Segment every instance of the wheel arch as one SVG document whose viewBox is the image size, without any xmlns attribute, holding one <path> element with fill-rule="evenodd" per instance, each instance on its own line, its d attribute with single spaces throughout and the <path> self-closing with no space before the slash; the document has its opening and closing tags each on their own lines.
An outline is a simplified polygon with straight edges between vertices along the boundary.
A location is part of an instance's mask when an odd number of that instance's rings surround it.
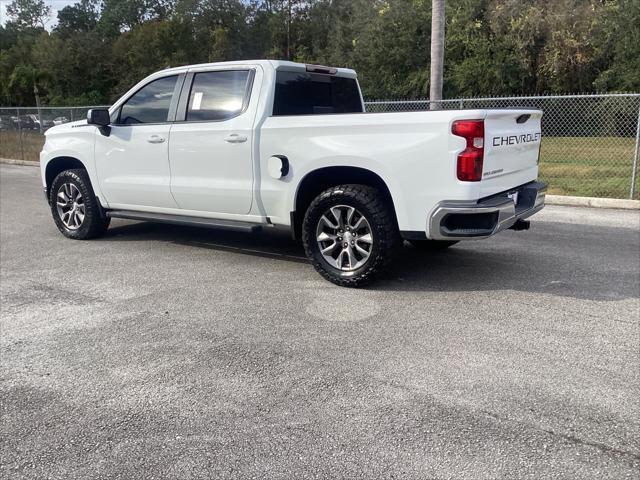
<svg viewBox="0 0 640 480">
<path fill-rule="evenodd" d="M 309 172 L 302 178 L 297 187 L 294 199 L 293 209 L 291 213 L 291 230 L 294 238 L 300 238 L 302 222 L 307 208 L 318 194 L 330 187 L 345 184 L 354 184 L 367 185 L 375 188 L 382 193 L 391 207 L 397 227 L 397 220 L 393 198 L 390 190 L 386 183 L 377 173 L 365 168 L 353 166 L 330 166 L 318 168 Z"/>
<path fill-rule="evenodd" d="M 48 161 L 45 170 L 45 181 L 47 198 L 49 197 L 50 189 L 54 179 L 63 171 L 73 169 L 81 169 L 88 170 L 84 163 L 75 157 L 67 156 L 57 156 Z"/>
</svg>

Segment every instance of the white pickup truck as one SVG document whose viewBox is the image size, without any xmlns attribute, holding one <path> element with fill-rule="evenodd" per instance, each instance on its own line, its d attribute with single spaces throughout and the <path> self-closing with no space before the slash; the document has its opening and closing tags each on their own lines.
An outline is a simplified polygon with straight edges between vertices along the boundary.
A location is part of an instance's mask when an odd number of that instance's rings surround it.
<svg viewBox="0 0 640 480">
<path fill-rule="evenodd" d="M 355 71 L 289 62 L 260 60 L 206 64 L 167 69 L 148 76 L 108 109 L 89 110 L 87 120 L 55 126 L 47 131 L 41 158 L 42 183 L 57 227 L 69 239 L 88 239 L 105 233 L 111 217 L 248 231 L 284 227 L 301 239 L 311 264 L 327 279 L 342 286 L 359 286 L 371 281 L 385 270 L 404 238 L 418 248 L 443 248 L 463 240 L 486 238 L 506 228 L 527 229 L 526 218 L 543 208 L 546 186 L 537 182 L 542 111 L 530 109 L 452 110 L 399 113 L 366 113 Z"/>
</svg>

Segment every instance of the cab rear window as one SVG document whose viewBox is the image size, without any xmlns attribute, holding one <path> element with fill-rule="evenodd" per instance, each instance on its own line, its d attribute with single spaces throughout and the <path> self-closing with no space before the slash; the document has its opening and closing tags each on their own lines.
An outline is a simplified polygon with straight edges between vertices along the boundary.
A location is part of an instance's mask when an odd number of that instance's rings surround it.
<svg viewBox="0 0 640 480">
<path fill-rule="evenodd" d="M 363 107 L 356 79 L 323 74 L 298 72 L 278 71 L 276 77 L 276 85 L 273 112 L 273 116 L 307 115 L 353 113 L 363 113 Z"/>
</svg>

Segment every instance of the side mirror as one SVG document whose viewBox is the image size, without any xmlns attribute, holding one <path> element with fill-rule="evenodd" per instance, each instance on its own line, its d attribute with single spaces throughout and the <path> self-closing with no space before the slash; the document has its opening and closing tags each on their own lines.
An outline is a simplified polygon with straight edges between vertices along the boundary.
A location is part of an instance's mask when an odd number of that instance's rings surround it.
<svg viewBox="0 0 640 480">
<path fill-rule="evenodd" d="M 101 133 L 102 134 L 108 137 L 110 134 L 111 129 L 109 125 L 111 123 L 108 109 L 100 108 L 95 109 L 89 109 L 87 113 L 87 123 L 91 125 L 96 125 Z"/>
<path fill-rule="evenodd" d="M 87 117 L 87 123 L 93 125 L 100 127 L 108 127 L 110 124 L 110 117 L 108 109 L 99 108 L 97 109 L 92 109 L 88 110 Z"/>
</svg>

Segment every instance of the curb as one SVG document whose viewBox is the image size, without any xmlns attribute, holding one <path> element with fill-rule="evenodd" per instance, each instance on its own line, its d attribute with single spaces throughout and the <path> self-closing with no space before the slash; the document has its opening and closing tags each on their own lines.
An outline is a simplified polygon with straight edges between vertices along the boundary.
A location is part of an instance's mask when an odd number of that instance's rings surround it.
<svg viewBox="0 0 640 480">
<path fill-rule="evenodd" d="M 570 206 L 596 208 L 634 210 L 640 210 L 640 200 L 619 199 L 588 197 L 565 196 L 555 195 L 546 195 L 546 199 L 545 203 L 549 205 Z"/>
<path fill-rule="evenodd" d="M 18 165 L 27 166 L 39 166 L 39 162 L 37 161 L 29 161 L 13 159 L 0 158 L 0 164 Z"/>
<path fill-rule="evenodd" d="M 640 200 L 618 199 L 587 197 L 566 196 L 554 195 L 546 195 L 546 205 L 570 206 L 596 208 L 635 210 L 640 210 Z M 0 158 L 0 164 L 18 165 L 27 166 L 39 166 L 39 162 L 35 161 L 29 161 L 12 159 Z"/>
</svg>

